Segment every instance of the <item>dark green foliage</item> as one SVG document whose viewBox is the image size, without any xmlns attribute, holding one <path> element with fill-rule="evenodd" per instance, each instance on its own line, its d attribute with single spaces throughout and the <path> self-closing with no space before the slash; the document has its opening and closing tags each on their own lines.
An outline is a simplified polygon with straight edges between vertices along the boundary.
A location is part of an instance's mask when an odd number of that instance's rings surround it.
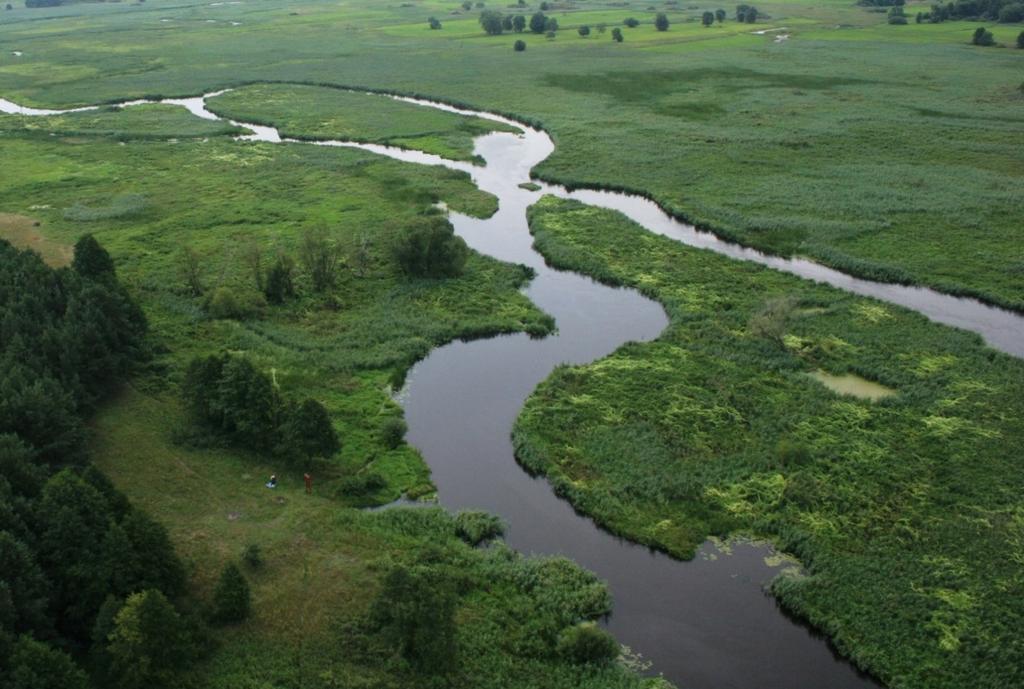
<svg viewBox="0 0 1024 689">
<path fill-rule="evenodd" d="M 79 275 L 91 279 L 106 279 L 115 275 L 114 263 L 109 254 L 97 241 L 92 234 L 85 234 L 75 243 L 72 267 Z"/>
<path fill-rule="evenodd" d="M 504 15 L 502 18 L 502 27 L 503 31 L 512 31 L 514 27 L 513 26 L 513 20 L 511 15 Z"/>
<path fill-rule="evenodd" d="M 461 238 L 456 236 L 451 225 L 446 219 L 432 217 L 405 229 L 393 246 L 392 253 L 401 271 L 409 276 L 433 278 L 454 277 L 461 273 L 469 253 L 467 245 Z"/>
<path fill-rule="evenodd" d="M 619 656 L 619 645 L 611 635 L 593 622 L 584 622 L 568 628 L 560 634 L 557 646 L 558 653 L 572 662 L 581 664 L 590 663 L 600 664 L 610 662 Z"/>
<path fill-rule="evenodd" d="M 210 297 L 206 307 L 210 316 L 215 319 L 242 319 L 252 316 L 255 312 L 255 307 L 251 300 L 237 292 L 232 287 L 222 286 L 216 289 Z"/>
<path fill-rule="evenodd" d="M 623 24 L 630 28 L 636 28 L 639 24 L 639 20 L 633 17 L 629 17 L 624 20 Z"/>
<path fill-rule="evenodd" d="M 522 40 L 516 40 L 514 43 L 514 52 L 522 52 L 526 50 L 526 43 Z"/>
<path fill-rule="evenodd" d="M 999 23 L 1016 23 L 1024 20 L 1024 3 L 1016 2 L 1016 3 L 1005 5 L 999 10 L 998 19 Z"/>
<path fill-rule="evenodd" d="M 0 671 L 0 686 L 4 689 L 87 689 L 89 682 L 84 672 L 78 668 L 67 654 L 28 636 L 21 636 L 14 645 L 6 672 Z"/>
<path fill-rule="evenodd" d="M 108 638 L 112 685 L 117 689 L 169 689 L 178 685 L 178 673 L 189 666 L 196 653 L 189 627 L 163 594 L 153 589 L 130 595 L 115 616 L 114 627 Z"/>
<path fill-rule="evenodd" d="M 579 35 L 582 37 L 586 37 L 589 36 L 591 31 L 589 25 L 581 25 L 577 30 Z"/>
<path fill-rule="evenodd" d="M 727 16 L 727 12 L 723 9 L 716 9 L 715 12 L 715 17 L 718 23 L 723 23 Z"/>
<path fill-rule="evenodd" d="M 512 22 L 513 26 L 513 30 L 517 33 L 522 33 L 526 26 L 526 20 L 525 16 L 521 15 L 514 15 Z"/>
<path fill-rule="evenodd" d="M 283 411 L 283 420 L 280 431 L 282 445 L 281 453 L 300 457 L 307 463 L 314 458 L 329 458 L 341 450 L 341 443 L 324 406 L 315 400 L 307 399 L 297 403 L 286 404 Z"/>
<path fill-rule="evenodd" d="M 188 367 L 183 385 L 185 399 L 195 418 L 207 424 L 239 445 L 258 450 L 267 450 L 274 446 L 280 401 L 268 375 L 257 370 L 247 359 L 224 354 L 193 360 Z"/>
<path fill-rule="evenodd" d="M 410 569 L 399 566 L 385 577 L 383 587 L 373 606 L 372 619 L 395 650 L 418 671 L 430 675 L 442 675 L 451 672 L 456 665 L 457 653 L 456 630 L 454 616 L 457 603 L 457 598 L 451 582 L 424 567 Z"/>
<path fill-rule="evenodd" d="M 77 242 L 72 269 L 50 270 L 34 253 L 17 251 L 0 241 L 0 476 L 0 606 L 5 628 L 92 653 L 101 661 L 102 649 L 91 649 L 97 617 L 110 594 L 123 595 L 144 587 L 157 587 L 175 596 L 184 586 L 184 572 L 162 527 L 132 507 L 103 474 L 85 462 L 82 415 L 141 358 L 146 322 L 141 311 L 118 282 L 110 255 L 88 234 Z M 13 646 L 9 675 L 0 674 L 0 686 L 20 689 L 85 686 L 85 678 L 69 657 L 53 647 L 24 637 Z M 11 637 L 0 629 L 0 646 L 11 645 Z"/>
<path fill-rule="evenodd" d="M 1016 37 L 1016 45 L 1018 49 L 1024 49 L 1024 30 Z"/>
<path fill-rule="evenodd" d="M 708 27 L 713 25 L 715 21 L 715 16 L 713 12 L 709 11 L 705 11 L 702 16 L 702 22 L 703 26 Z"/>
<path fill-rule="evenodd" d="M 396 449 L 403 443 L 405 435 L 407 431 L 407 423 L 400 417 L 389 417 L 383 423 L 381 429 L 381 440 L 385 446 L 391 449 Z"/>
<path fill-rule="evenodd" d="M 655 27 L 657 31 L 662 32 L 667 31 L 670 25 L 669 19 L 665 13 L 658 13 L 655 18 Z"/>
<path fill-rule="evenodd" d="M 326 409 L 317 401 L 309 399 L 296 402 L 283 399 L 269 376 L 258 369 L 245 357 L 223 354 L 193 359 L 188 366 L 182 386 L 182 394 L 194 420 L 236 445 L 258 451 L 271 452 L 307 461 L 314 457 L 330 457 L 340 449 L 341 441 L 334 430 Z"/>
<path fill-rule="evenodd" d="M 342 247 L 338 241 L 329 237 L 327 231 L 322 228 L 318 228 L 305 231 L 300 248 L 300 256 L 302 264 L 310 278 L 314 291 L 321 292 L 331 289 L 335 284 L 342 259 Z"/>
<path fill-rule="evenodd" d="M 503 20 L 503 16 L 500 12 L 493 10 L 486 10 L 481 13 L 479 20 L 481 26 L 488 35 L 499 35 L 504 31 Z"/>
<path fill-rule="evenodd" d="M 257 570 L 261 569 L 264 565 L 264 561 L 260 545 L 257 543 L 249 543 L 242 552 L 242 560 L 250 569 Z"/>
<path fill-rule="evenodd" d="M 214 592 L 212 620 L 220 624 L 236 624 L 244 620 L 249 616 L 251 609 L 251 594 L 248 582 L 237 566 L 233 562 L 225 566 Z"/>
<path fill-rule="evenodd" d="M 529 24 L 530 31 L 536 34 L 541 34 L 545 32 L 547 25 L 547 16 L 541 11 L 533 14 L 530 19 Z"/>
<path fill-rule="evenodd" d="M 736 18 L 738 22 L 755 23 L 759 12 L 756 7 L 744 4 L 741 4 L 736 6 Z"/>
<path fill-rule="evenodd" d="M 978 27 L 975 31 L 972 37 L 972 44 L 980 46 L 991 46 L 995 44 L 994 37 L 992 33 L 983 27 Z"/>
<path fill-rule="evenodd" d="M 289 256 L 282 254 L 277 257 L 267 274 L 264 294 L 268 302 L 275 304 L 281 304 L 295 295 L 294 280 L 294 262 Z"/>
<path fill-rule="evenodd" d="M 623 34 L 620 28 L 616 27 L 612 29 L 611 34 L 613 41 L 622 43 L 623 39 Z"/>
<path fill-rule="evenodd" d="M 7 531 L 0 531 L 0 580 L 8 597 L 10 623 L 14 631 L 25 632 L 33 631 L 44 635 L 50 629 L 50 621 L 47 615 L 49 600 L 49 585 L 30 548 Z"/>
<path fill-rule="evenodd" d="M 440 30 L 442 27 L 442 23 L 435 17 L 430 17 L 428 20 L 428 24 L 431 30 Z"/>
<path fill-rule="evenodd" d="M 474 510 L 465 510 L 458 513 L 455 520 L 457 535 L 469 545 L 476 546 L 485 541 L 491 540 L 500 536 L 504 533 L 504 525 L 499 517 L 488 513 Z"/>
</svg>

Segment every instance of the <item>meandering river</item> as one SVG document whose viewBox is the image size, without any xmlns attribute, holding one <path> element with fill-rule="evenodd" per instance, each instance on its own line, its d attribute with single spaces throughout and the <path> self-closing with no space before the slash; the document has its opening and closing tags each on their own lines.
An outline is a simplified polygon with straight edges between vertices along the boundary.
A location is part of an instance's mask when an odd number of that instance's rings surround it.
<svg viewBox="0 0 1024 689">
<path fill-rule="evenodd" d="M 634 291 L 610 288 L 579 275 L 549 268 L 532 248 L 525 210 L 546 193 L 620 211 L 649 230 L 687 244 L 746 260 L 916 310 L 935 321 L 977 332 L 994 348 L 1024 357 L 1024 316 L 928 289 L 860 280 L 806 260 L 774 257 L 725 241 L 671 218 L 650 200 L 627 194 L 564 188 L 541 183 L 538 192 L 522 189 L 533 167 L 553 153 L 554 145 L 547 133 L 490 113 L 470 111 L 431 101 L 391 96 L 415 104 L 503 122 L 521 129 L 522 134 L 492 133 L 476 139 L 476 153 L 486 162 L 482 166 L 392 147 L 335 140 L 300 142 L 282 137 L 276 128 L 235 122 L 253 133 L 238 138 L 258 142 L 354 147 L 412 163 L 443 166 L 468 172 L 477 186 L 499 198 L 499 212 L 486 220 L 450 213 L 455 230 L 473 249 L 496 258 L 531 266 L 537 274 L 525 291 L 532 301 L 556 319 L 558 333 L 540 340 L 513 334 L 469 342 L 457 341 L 437 349 L 412 369 L 400 397 L 409 427 L 408 440 L 420 450 L 430 466 L 442 504 L 451 509 L 478 508 L 500 515 L 508 523 L 506 542 L 523 552 L 567 555 L 608 581 L 614 597 L 614 612 L 607 623 L 612 632 L 682 689 L 852 689 L 878 686 L 834 654 L 822 638 L 785 616 L 762 588 L 779 570 L 766 546 L 739 542 L 725 552 L 708 543 L 693 562 L 681 562 L 607 534 L 554 494 L 546 480 L 529 476 L 515 462 L 510 437 L 511 426 L 527 396 L 560 363 L 584 364 L 607 355 L 626 342 L 656 339 L 669 322 L 661 306 Z M 224 120 L 206 107 L 206 100 L 224 91 L 193 98 L 165 100 L 208 120 Z M 63 112 L 26 108 L 0 98 L 0 112 L 44 116 Z M 124 107 L 149 101 L 130 101 Z"/>
</svg>

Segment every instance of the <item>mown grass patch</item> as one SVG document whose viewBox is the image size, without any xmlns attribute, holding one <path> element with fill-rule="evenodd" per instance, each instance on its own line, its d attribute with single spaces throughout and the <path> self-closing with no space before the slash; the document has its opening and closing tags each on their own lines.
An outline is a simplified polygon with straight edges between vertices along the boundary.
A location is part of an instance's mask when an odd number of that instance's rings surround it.
<svg viewBox="0 0 1024 689">
<path fill-rule="evenodd" d="M 672 322 L 656 342 L 629 345 L 591 366 L 559 368 L 529 399 L 513 432 L 520 459 L 529 469 L 545 473 L 560 493 L 614 532 L 688 558 L 706 537 L 745 530 L 773 538 L 804 561 L 809 576 L 778 581 L 773 589 L 784 605 L 827 633 L 846 655 L 893 687 L 1005 687 L 1021 681 L 1024 653 L 1013 632 L 1024 620 L 1020 578 L 1022 479 L 1012 448 L 1024 441 L 1024 363 L 986 348 L 978 337 L 928 322 L 916 314 L 685 246 L 648 233 L 616 213 L 546 197 L 530 211 L 537 249 L 554 265 L 580 271 L 608 283 L 636 287 L 665 305 Z M 897 390 L 897 395 L 872 402 L 834 394 L 807 376 L 815 370 L 860 376 Z"/>
</svg>

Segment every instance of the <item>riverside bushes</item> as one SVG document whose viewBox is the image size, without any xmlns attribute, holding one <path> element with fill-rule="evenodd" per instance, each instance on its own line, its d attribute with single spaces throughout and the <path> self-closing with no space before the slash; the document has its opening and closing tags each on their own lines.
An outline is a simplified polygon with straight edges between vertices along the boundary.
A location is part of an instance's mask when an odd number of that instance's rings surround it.
<svg viewBox="0 0 1024 689">
<path fill-rule="evenodd" d="M 1012 449 L 1024 443 L 1024 362 L 986 348 L 975 335 L 938 325 L 908 311 L 682 245 L 647 232 L 615 213 L 547 197 L 530 210 L 537 249 L 555 266 L 581 271 L 607 283 L 635 287 L 664 304 L 672 322 L 659 341 L 626 345 L 609 357 L 588 366 L 559 368 L 530 397 L 513 430 L 518 457 L 529 469 L 545 473 L 559 492 L 613 532 L 686 558 L 708 536 L 748 530 L 773 538 L 803 560 L 807 575 L 777 580 L 773 589 L 783 605 L 826 632 L 843 653 L 890 685 L 932 689 L 968 686 L 991 689 L 1024 684 L 1024 650 L 1013 632 L 1024 623 L 1024 581 L 1015 562 L 1024 557 L 1024 477 Z M 895 388 L 898 395 L 876 402 L 834 394 L 807 375 L 816 370 L 856 374 Z"/>
</svg>

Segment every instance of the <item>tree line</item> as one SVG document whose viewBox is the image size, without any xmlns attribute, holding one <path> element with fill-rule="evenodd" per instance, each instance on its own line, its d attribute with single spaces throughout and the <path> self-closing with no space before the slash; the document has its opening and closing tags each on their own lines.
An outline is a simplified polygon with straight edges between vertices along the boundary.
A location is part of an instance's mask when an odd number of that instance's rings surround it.
<svg viewBox="0 0 1024 689">
<path fill-rule="evenodd" d="M 90 686 L 125 688 L 168 686 L 171 675 L 199 654 L 199 629 L 178 612 L 173 603 L 184 591 L 185 572 L 163 527 L 132 505 L 89 460 L 85 445 L 84 419 L 96 402 L 145 357 L 146 318 L 118 280 L 110 255 L 88 234 L 77 242 L 71 268 L 50 269 L 37 254 L 0 242 L 0 512 L 0 686 L 22 689 L 85 689 Z M 158 646 L 167 658 L 152 655 Z"/>
</svg>

